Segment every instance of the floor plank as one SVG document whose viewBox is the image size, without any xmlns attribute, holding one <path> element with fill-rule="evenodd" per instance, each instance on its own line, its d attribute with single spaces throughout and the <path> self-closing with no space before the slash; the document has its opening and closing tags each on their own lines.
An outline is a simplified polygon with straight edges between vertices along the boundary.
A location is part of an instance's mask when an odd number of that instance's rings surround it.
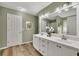
<svg viewBox="0 0 79 59">
<path fill-rule="evenodd" d="M 38 51 L 37 52 L 35 48 L 34 48 L 32 43 L 28 43 L 26 44 L 20 45 L 8 48 L 3 50 L 2 53 L 3 56 L 42 56 Z"/>
</svg>

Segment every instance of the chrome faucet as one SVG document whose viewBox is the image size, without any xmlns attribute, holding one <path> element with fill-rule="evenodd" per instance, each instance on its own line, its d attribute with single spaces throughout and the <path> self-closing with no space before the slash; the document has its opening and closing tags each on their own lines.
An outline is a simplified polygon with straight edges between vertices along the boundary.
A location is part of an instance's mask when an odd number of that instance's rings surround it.
<svg viewBox="0 0 79 59">
<path fill-rule="evenodd" d="M 67 39 L 65 35 L 62 35 L 62 39 L 64 40 L 68 40 Z"/>
</svg>

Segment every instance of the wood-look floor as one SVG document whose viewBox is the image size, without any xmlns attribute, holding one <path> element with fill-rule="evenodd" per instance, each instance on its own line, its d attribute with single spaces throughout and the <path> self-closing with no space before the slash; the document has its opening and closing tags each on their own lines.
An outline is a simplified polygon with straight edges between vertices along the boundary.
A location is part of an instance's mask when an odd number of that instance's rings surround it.
<svg viewBox="0 0 79 59">
<path fill-rule="evenodd" d="M 8 48 L 3 50 L 2 52 L 2 56 L 41 56 L 41 54 L 37 51 L 35 50 L 32 44 L 33 43 L 28 43 L 26 44 L 20 45 Z"/>
</svg>

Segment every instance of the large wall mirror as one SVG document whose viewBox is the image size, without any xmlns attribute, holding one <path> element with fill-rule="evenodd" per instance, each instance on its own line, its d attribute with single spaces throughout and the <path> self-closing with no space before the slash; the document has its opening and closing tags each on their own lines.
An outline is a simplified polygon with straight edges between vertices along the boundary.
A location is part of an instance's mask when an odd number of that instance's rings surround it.
<svg viewBox="0 0 79 59">
<path fill-rule="evenodd" d="M 70 7 L 68 7 L 58 11 L 59 12 L 52 13 L 48 15 L 50 16 L 42 18 L 41 26 L 42 24 L 41 29 L 42 32 L 46 32 L 46 28 L 47 26 L 52 27 L 54 28 L 52 29 L 54 29 L 52 33 L 62 34 L 73 35 L 77 35 L 76 24 L 76 5 Z"/>
</svg>

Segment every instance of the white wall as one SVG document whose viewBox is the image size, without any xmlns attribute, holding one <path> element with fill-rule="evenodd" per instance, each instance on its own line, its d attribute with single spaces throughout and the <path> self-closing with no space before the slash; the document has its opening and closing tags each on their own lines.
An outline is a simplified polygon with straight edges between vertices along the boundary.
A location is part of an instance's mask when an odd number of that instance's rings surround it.
<svg viewBox="0 0 79 59">
<path fill-rule="evenodd" d="M 77 22 L 76 20 L 77 24 L 77 36 L 79 36 L 79 5 L 77 5 Z"/>
</svg>

